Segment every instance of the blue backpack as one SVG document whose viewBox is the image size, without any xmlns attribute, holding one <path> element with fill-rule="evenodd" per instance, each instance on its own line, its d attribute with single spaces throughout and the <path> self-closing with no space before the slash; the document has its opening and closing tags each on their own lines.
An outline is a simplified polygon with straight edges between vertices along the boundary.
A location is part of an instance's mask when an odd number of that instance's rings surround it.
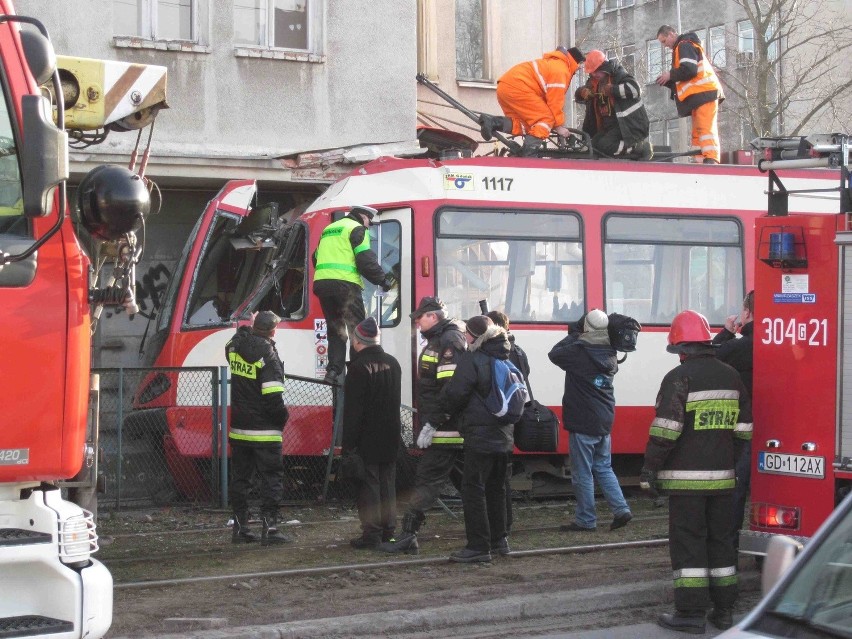
<svg viewBox="0 0 852 639">
<path fill-rule="evenodd" d="M 492 381 L 490 390 L 484 401 L 486 409 L 495 416 L 500 424 L 516 424 L 520 419 L 525 405 L 529 400 L 529 393 L 521 373 L 511 361 L 491 358 Z"/>
</svg>

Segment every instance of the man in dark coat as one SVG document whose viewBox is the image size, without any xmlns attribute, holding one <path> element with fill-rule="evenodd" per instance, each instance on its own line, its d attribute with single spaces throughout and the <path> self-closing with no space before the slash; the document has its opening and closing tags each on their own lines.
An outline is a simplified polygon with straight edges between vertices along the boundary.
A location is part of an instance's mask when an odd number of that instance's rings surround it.
<svg viewBox="0 0 852 639">
<path fill-rule="evenodd" d="M 713 344 L 717 345 L 716 355 L 718 359 L 728 364 L 738 371 L 751 398 L 753 387 L 753 347 L 754 291 L 752 290 L 744 298 L 741 313 L 727 318 L 724 329 L 714 337 Z M 751 440 L 743 442 L 742 449 L 736 462 L 736 487 L 734 491 L 733 519 L 731 535 L 735 549 L 739 547 L 739 533 L 745 517 L 745 507 L 749 492 L 751 472 Z M 737 331 L 741 337 L 736 339 Z"/>
<path fill-rule="evenodd" d="M 231 416 L 229 434 L 232 468 L 230 493 L 234 516 L 232 543 L 256 542 L 257 537 L 248 528 L 248 498 L 253 474 L 257 471 L 260 481 L 262 527 L 261 545 L 286 543 L 292 540 L 277 530 L 278 509 L 283 496 L 283 483 L 282 432 L 289 416 L 283 397 L 284 387 L 284 371 L 273 338 L 280 318 L 270 311 L 263 311 L 256 314 L 251 328 L 243 325 L 226 345 L 225 353 L 231 371 Z"/>
<path fill-rule="evenodd" d="M 654 156 L 649 139 L 650 123 L 641 95 L 639 83 L 615 60 L 607 60 L 603 51 L 593 50 L 588 53 L 585 62 L 585 71 L 589 76 L 586 84 L 575 91 L 575 100 L 586 106 L 582 130 L 590 134 L 593 148 L 602 154 L 619 158 L 649 160 Z"/>
<path fill-rule="evenodd" d="M 397 452 L 400 439 L 401 369 L 397 360 L 380 346 L 380 331 L 375 319 L 371 316 L 359 323 L 353 333 L 352 346 L 355 352 L 348 366 L 348 373 L 344 380 L 343 452 L 353 451 L 360 455 L 365 465 L 365 479 L 360 483 L 356 500 L 363 535 L 350 541 L 355 549 L 377 549 L 381 543 L 393 537 L 396 520 L 395 476 Z"/>
<path fill-rule="evenodd" d="M 505 331 L 485 316 L 476 316 L 467 321 L 465 335 L 469 350 L 461 355 L 454 375 L 441 391 L 440 402 L 448 414 L 459 416 L 459 430 L 464 438 L 464 465 L 461 494 L 463 502 L 467 543 L 465 548 L 451 553 L 449 560 L 462 563 L 490 562 L 492 549 L 502 555 L 501 545 L 506 543 L 505 481 L 509 459 L 514 445 L 513 424 L 502 424 L 484 405 L 491 388 L 491 359 L 495 358 L 505 360 L 509 358 L 510 345 Z"/>
<path fill-rule="evenodd" d="M 595 308 L 580 321 L 582 333 L 572 332 L 552 348 L 548 356 L 551 361 L 565 371 L 565 382 L 563 400 L 563 424 L 569 435 L 569 456 L 576 503 L 575 521 L 560 528 L 564 531 L 588 532 L 596 530 L 596 515 L 593 481 L 597 481 L 614 516 L 609 530 L 621 528 L 633 518 L 611 464 L 611 433 L 614 420 L 615 404 L 613 380 L 618 368 L 616 351 L 611 346 L 607 330 L 608 318 L 604 312 Z"/>
</svg>

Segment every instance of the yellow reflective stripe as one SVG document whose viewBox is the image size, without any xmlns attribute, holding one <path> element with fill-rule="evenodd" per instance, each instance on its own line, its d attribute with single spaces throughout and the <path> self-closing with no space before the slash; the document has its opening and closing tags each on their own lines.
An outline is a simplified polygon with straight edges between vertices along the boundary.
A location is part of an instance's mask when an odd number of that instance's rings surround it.
<svg viewBox="0 0 852 639">
<path fill-rule="evenodd" d="M 739 403 L 737 399 L 709 399 L 698 401 L 686 401 L 686 411 L 694 413 L 694 430 L 729 429 L 733 430 L 739 414 Z"/>
<path fill-rule="evenodd" d="M 273 435 L 250 435 L 231 432 L 229 435 L 229 439 L 241 441 L 258 442 L 282 442 L 283 438 L 281 434 Z"/>
<path fill-rule="evenodd" d="M 436 363 L 439 361 L 437 356 L 427 355 L 424 353 L 421 358 L 421 360 L 425 362 Z"/>
<path fill-rule="evenodd" d="M 262 385 L 261 393 L 262 395 L 276 393 L 284 393 L 284 386 L 277 382 L 270 382 Z"/>
<path fill-rule="evenodd" d="M 463 437 L 433 437 L 432 444 L 463 444 L 464 442 Z"/>
<path fill-rule="evenodd" d="M 237 353 L 232 351 L 228 353 L 228 357 L 231 374 L 246 378 L 253 379 L 257 379 L 257 369 L 262 368 L 264 364 L 262 359 L 252 363 L 247 362 Z"/>
<path fill-rule="evenodd" d="M 326 263 L 317 265 L 315 270 L 331 269 L 357 273 L 357 269 L 356 267 L 345 264 Z"/>
<path fill-rule="evenodd" d="M 441 371 L 437 372 L 436 377 L 437 379 L 448 378 L 453 376 L 455 371 L 454 367 L 453 370 Z"/>
<path fill-rule="evenodd" d="M 362 252 L 370 249 L 370 238 L 369 229 L 365 229 L 364 237 L 361 243 L 353 249 L 353 253 L 356 255 Z"/>
<path fill-rule="evenodd" d="M 657 417 L 653 421 L 650 428 L 650 435 L 665 439 L 674 440 L 678 439 L 683 429 L 683 423 L 673 420 Z"/>
</svg>

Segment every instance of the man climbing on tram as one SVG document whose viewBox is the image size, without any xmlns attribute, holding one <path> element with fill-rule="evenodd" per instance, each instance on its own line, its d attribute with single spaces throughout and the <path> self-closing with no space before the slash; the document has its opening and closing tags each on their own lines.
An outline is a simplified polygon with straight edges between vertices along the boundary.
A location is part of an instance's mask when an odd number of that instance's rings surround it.
<svg viewBox="0 0 852 639">
<path fill-rule="evenodd" d="M 534 156 L 553 131 L 566 138 L 570 133 L 565 124 L 564 106 L 565 96 L 574 75 L 585 58 L 581 51 L 575 47 L 568 49 L 560 45 L 556 50 L 544 54 L 542 58 L 517 64 L 501 76 L 497 84 L 497 98 L 505 117 L 483 114 L 480 118 L 481 132 L 485 140 L 490 140 L 494 131 L 524 136 L 522 155 Z"/>
</svg>

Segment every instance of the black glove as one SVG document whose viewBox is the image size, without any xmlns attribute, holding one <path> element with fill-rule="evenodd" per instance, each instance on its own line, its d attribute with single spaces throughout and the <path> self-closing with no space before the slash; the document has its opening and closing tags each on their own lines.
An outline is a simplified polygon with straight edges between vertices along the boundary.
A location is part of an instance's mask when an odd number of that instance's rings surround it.
<svg viewBox="0 0 852 639">
<path fill-rule="evenodd" d="M 386 273 L 384 280 L 379 285 L 383 291 L 387 292 L 396 285 L 397 281 L 395 277 L 390 273 Z"/>
</svg>

